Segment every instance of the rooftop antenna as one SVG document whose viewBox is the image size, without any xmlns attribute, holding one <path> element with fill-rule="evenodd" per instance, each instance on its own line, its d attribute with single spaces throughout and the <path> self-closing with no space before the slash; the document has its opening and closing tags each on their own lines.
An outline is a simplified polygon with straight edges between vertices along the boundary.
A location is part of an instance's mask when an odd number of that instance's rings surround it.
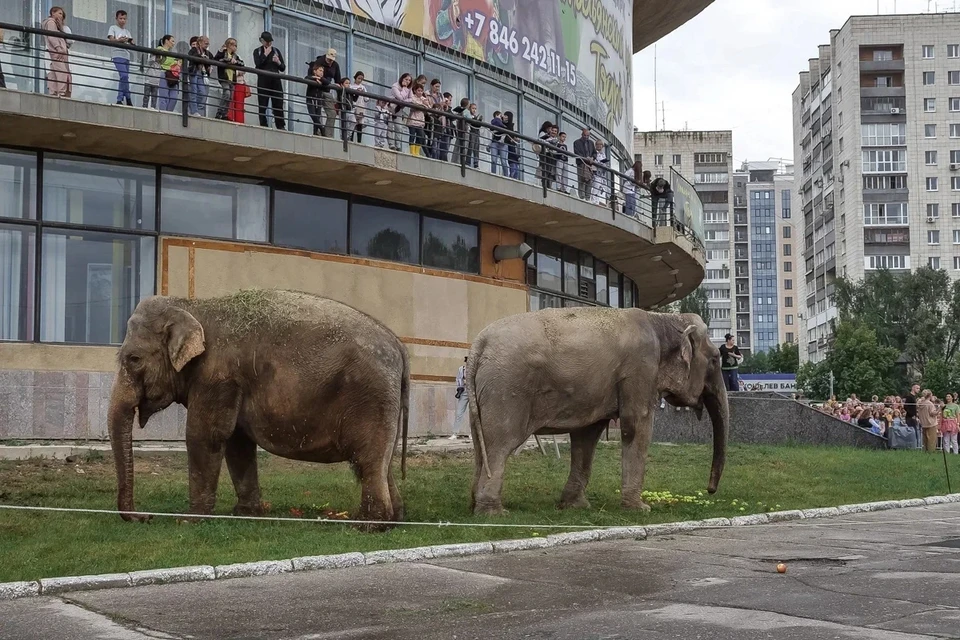
<svg viewBox="0 0 960 640">
<path fill-rule="evenodd" d="M 662 129 L 660 130 L 666 131 L 665 118 L 665 101 L 661 103 L 661 109 L 660 109 L 662 121 Z"/>
<path fill-rule="evenodd" d="M 655 99 L 654 130 L 657 130 L 658 101 L 657 92 L 657 46 L 655 43 L 654 50 L 654 97 Z"/>
</svg>

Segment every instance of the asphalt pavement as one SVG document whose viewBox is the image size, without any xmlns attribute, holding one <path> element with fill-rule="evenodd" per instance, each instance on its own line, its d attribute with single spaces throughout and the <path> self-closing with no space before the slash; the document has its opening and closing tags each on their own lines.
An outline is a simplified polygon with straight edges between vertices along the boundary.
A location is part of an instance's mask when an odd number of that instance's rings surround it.
<svg viewBox="0 0 960 640">
<path fill-rule="evenodd" d="M 960 503 L 757 526 L 704 530 L 637 541 L 602 542 L 533 551 L 230 580 L 84 592 L 0 603 L 0 638 L 76 640 L 165 638 L 286 640 L 355 639 L 619 639 L 623 638 L 705 640 L 883 639 L 960 638 Z M 775 570 L 779 561 L 788 565 L 784 575 Z"/>
</svg>

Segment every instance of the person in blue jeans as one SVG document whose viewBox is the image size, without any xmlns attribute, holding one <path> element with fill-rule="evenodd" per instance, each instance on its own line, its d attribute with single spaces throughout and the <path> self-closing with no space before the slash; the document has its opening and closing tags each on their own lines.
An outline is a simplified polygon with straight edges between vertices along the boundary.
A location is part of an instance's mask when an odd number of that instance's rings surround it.
<svg viewBox="0 0 960 640">
<path fill-rule="evenodd" d="M 125 104 L 132 107 L 132 101 L 129 82 L 130 52 L 121 48 L 112 49 L 112 60 L 119 75 L 118 92 L 116 104 Z M 116 23 L 109 28 L 107 38 L 112 41 L 127 44 L 133 44 L 134 40 L 131 33 L 126 27 L 128 15 L 123 9 L 116 11 L 115 17 Z"/>
<path fill-rule="evenodd" d="M 503 176 L 509 176 L 508 153 L 508 148 L 504 138 L 504 133 L 492 129 L 491 134 L 490 152 L 491 156 L 491 173 L 496 174 L 498 163 Z M 494 127 L 504 128 L 504 123 L 501 117 L 501 111 L 495 111 L 490 124 Z"/>
<path fill-rule="evenodd" d="M 210 65 L 188 61 L 187 66 L 190 91 L 188 108 L 191 115 L 207 116 L 207 102 L 209 90 L 208 82 Z M 209 50 L 209 38 L 205 36 L 198 36 L 187 55 L 212 60 L 214 56 Z"/>
</svg>

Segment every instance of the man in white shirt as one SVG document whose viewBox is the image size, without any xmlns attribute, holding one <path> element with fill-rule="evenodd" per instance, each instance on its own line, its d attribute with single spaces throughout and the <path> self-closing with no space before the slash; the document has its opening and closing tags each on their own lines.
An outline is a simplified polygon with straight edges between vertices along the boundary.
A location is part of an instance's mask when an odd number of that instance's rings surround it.
<svg viewBox="0 0 960 640">
<path fill-rule="evenodd" d="M 124 49 L 116 48 L 112 50 L 112 60 L 119 74 L 119 81 L 117 103 L 132 106 L 132 102 L 129 83 L 130 52 Z M 111 26 L 108 32 L 108 40 L 120 43 L 133 44 L 133 38 L 131 32 L 126 29 L 127 17 L 127 12 L 121 9 L 115 13 L 116 24 Z"/>
<path fill-rule="evenodd" d="M 465 388 L 466 368 L 467 358 L 464 358 L 464 364 L 458 370 L 456 382 L 457 388 L 456 393 L 457 405 L 455 419 L 453 427 L 452 434 L 448 439 L 455 440 L 458 438 L 464 416 L 467 412 L 468 404 L 468 397 Z"/>
</svg>

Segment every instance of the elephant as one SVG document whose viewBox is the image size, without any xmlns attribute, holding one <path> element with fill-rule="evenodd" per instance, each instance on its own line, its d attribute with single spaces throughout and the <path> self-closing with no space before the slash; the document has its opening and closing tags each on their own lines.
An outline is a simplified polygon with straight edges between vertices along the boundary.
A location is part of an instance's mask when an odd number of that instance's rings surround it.
<svg viewBox="0 0 960 640">
<path fill-rule="evenodd" d="M 152 296 L 139 302 L 128 321 L 126 333 L 118 354 L 119 370 L 112 389 L 107 422 L 116 466 L 119 511 L 125 521 L 149 519 L 134 510 L 132 432 L 135 419 L 143 429 L 151 416 L 175 402 L 187 408 L 185 436 L 189 471 L 189 514 L 211 514 L 215 506 L 218 479 L 224 457 L 237 495 L 234 515 L 263 514 L 257 467 L 257 446 L 284 458 L 324 463 L 349 462 L 359 480 L 362 497 L 357 519 L 386 523 L 403 519 L 403 503 L 392 474 L 392 462 L 398 441 L 402 440 L 401 473 L 405 477 L 410 378 L 408 351 L 396 335 L 377 320 L 340 302 L 296 291 L 254 289 L 216 298 L 198 299 Z M 368 530 L 387 528 L 389 524 L 369 525 Z"/>
<path fill-rule="evenodd" d="M 721 374 L 719 350 L 710 340 L 707 327 L 697 314 L 654 313 L 638 309 L 583 308 L 547 309 L 505 317 L 483 328 L 472 344 L 468 358 L 466 382 L 473 434 L 475 469 L 470 508 L 477 514 L 504 514 L 501 497 L 504 467 L 509 455 L 533 435 L 570 433 L 572 466 L 559 502 L 559 508 L 589 508 L 585 493 L 598 440 L 611 419 L 620 419 L 622 476 L 621 501 L 623 508 L 649 510 L 641 495 L 655 408 L 662 398 L 676 406 L 694 407 L 699 419 L 705 406 L 713 424 L 713 458 L 707 491 L 716 492 L 724 467 L 729 418 L 727 396 Z"/>
</svg>

